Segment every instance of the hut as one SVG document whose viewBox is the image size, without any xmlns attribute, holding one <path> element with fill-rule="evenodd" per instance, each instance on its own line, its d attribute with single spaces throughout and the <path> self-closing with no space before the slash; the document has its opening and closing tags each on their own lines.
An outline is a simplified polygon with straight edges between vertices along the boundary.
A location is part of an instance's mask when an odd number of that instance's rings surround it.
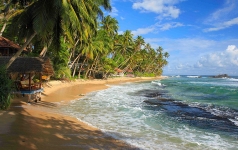
<svg viewBox="0 0 238 150">
<path fill-rule="evenodd" d="M 8 39 L 4 37 L 0 36 L 0 56 L 13 56 L 20 48 L 20 46 L 12 41 L 11 41 Z M 27 52 L 26 48 L 24 51 L 25 52 Z"/>
<path fill-rule="evenodd" d="M 8 74 L 9 72 L 9 77 L 14 81 L 15 85 L 15 92 L 28 95 L 28 102 L 32 101 L 30 100 L 35 100 L 37 103 L 37 100 L 41 100 L 41 92 L 43 91 L 42 84 L 43 81 L 49 79 L 54 73 L 53 67 L 51 63 L 49 58 L 29 57 L 18 57 L 7 70 Z M 0 57 L 0 65 L 2 65 L 7 64 L 11 57 Z"/>
<path fill-rule="evenodd" d="M 119 69 L 120 68 L 115 68 L 114 71 L 116 72 L 116 76 L 124 76 L 124 74 L 123 70 Z"/>
</svg>

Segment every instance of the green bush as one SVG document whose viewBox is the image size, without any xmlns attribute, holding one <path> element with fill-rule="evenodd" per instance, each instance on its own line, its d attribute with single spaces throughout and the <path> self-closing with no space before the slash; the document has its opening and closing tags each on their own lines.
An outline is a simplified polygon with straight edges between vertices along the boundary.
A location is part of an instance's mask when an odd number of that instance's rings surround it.
<svg viewBox="0 0 238 150">
<path fill-rule="evenodd" d="M 56 65 L 54 69 L 55 71 L 54 77 L 57 79 L 66 78 L 70 79 L 68 78 L 71 78 L 71 72 L 69 68 L 68 67 L 58 65 L 57 67 Z"/>
<path fill-rule="evenodd" d="M 11 94 L 12 81 L 10 79 L 7 73 L 7 71 L 5 67 L 4 66 L 0 66 L 0 109 L 6 109 L 10 106 Z"/>
</svg>

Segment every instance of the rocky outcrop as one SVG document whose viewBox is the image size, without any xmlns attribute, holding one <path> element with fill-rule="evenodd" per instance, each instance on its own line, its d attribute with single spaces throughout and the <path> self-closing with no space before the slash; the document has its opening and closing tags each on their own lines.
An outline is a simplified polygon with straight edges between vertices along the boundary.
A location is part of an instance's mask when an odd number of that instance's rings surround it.
<svg viewBox="0 0 238 150">
<path fill-rule="evenodd" d="M 226 74 L 220 74 L 216 76 L 212 76 L 212 78 L 228 78 L 230 77 Z"/>
</svg>

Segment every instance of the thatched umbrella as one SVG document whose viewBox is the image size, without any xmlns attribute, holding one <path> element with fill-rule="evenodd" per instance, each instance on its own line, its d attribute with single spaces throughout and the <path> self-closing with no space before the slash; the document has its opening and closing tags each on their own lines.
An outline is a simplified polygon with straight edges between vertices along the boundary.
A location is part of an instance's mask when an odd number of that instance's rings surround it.
<svg viewBox="0 0 238 150">
<path fill-rule="evenodd" d="M 54 74 L 53 66 L 52 65 L 50 61 L 51 60 L 47 58 L 31 57 L 18 57 L 8 69 L 7 68 L 8 73 L 40 73 L 43 75 L 45 75 L 50 76 Z M 0 57 L 0 66 L 1 64 L 3 65 L 7 64 L 10 59 L 10 57 Z"/>
<path fill-rule="evenodd" d="M 41 86 L 42 86 L 42 76 L 46 76 L 51 77 L 54 73 L 53 67 L 50 61 L 51 60 L 47 58 L 31 57 L 18 57 L 11 65 L 7 70 L 7 71 L 13 80 L 15 80 L 16 90 L 22 94 L 27 94 L 28 96 L 28 102 L 30 102 L 32 98 L 37 102 L 37 100 L 41 100 L 41 93 L 43 90 Z M 0 57 L 0 66 L 2 65 L 6 65 L 9 61 L 11 57 Z M 38 74 L 39 80 L 39 82 L 35 83 L 34 84 L 33 77 Z M 21 79 L 18 79 L 19 75 L 22 77 Z M 27 78 L 23 78 L 25 74 Z"/>
<path fill-rule="evenodd" d="M 17 89 L 21 91 L 22 90 L 27 90 L 29 91 L 34 90 L 33 85 L 32 87 L 33 82 L 32 80 L 33 76 L 38 75 L 39 77 L 39 81 L 37 87 L 37 89 L 40 89 L 41 87 L 42 76 L 47 76 L 49 77 L 53 75 L 54 73 L 53 67 L 51 64 L 50 59 L 46 58 L 32 57 L 18 57 L 7 70 L 13 80 L 17 80 L 18 82 L 19 88 L 17 85 Z M 4 65 L 7 64 L 10 59 L 10 57 L 0 57 L 0 65 Z M 25 75 L 29 78 L 23 78 L 24 76 L 22 75 Z M 23 88 L 23 84 L 27 87 L 28 88 Z M 19 78 L 19 74 L 22 78 L 20 80 Z M 25 81 L 24 83 L 22 82 Z"/>
</svg>

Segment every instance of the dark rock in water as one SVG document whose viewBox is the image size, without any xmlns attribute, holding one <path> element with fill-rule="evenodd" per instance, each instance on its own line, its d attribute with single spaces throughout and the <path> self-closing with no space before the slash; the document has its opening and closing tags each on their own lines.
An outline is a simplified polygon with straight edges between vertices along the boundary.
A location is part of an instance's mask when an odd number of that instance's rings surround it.
<svg viewBox="0 0 238 150">
<path fill-rule="evenodd" d="M 145 90 L 141 90 L 134 93 L 134 95 L 138 95 L 143 96 L 150 98 L 158 97 L 166 95 L 168 92 L 164 90 L 154 89 L 143 89 Z"/>
<path fill-rule="evenodd" d="M 148 103 L 154 105 L 167 105 L 165 104 L 171 101 L 173 101 L 173 100 L 162 98 L 158 98 L 160 99 L 150 99 L 143 101 L 146 103 Z"/>
<path fill-rule="evenodd" d="M 213 78 L 228 78 L 230 77 L 226 74 L 222 74 L 215 76 L 210 76 Z"/>
<path fill-rule="evenodd" d="M 151 98 L 153 99 L 148 99 L 144 101 L 148 105 L 144 105 L 144 108 L 149 110 L 160 111 L 169 116 L 173 119 L 177 121 L 180 121 L 188 124 L 194 126 L 201 128 L 207 128 L 228 133 L 232 132 L 238 134 L 238 129 L 236 125 L 228 119 L 230 119 L 233 117 L 227 117 L 223 115 L 222 116 L 218 115 L 216 115 L 206 110 L 206 109 L 194 106 L 191 106 L 185 103 L 171 99 L 161 98 Z"/>
<path fill-rule="evenodd" d="M 163 93 L 156 92 L 158 93 L 147 93 L 143 96 L 147 97 L 151 97 L 149 98 L 156 97 L 163 95 Z"/>
</svg>

